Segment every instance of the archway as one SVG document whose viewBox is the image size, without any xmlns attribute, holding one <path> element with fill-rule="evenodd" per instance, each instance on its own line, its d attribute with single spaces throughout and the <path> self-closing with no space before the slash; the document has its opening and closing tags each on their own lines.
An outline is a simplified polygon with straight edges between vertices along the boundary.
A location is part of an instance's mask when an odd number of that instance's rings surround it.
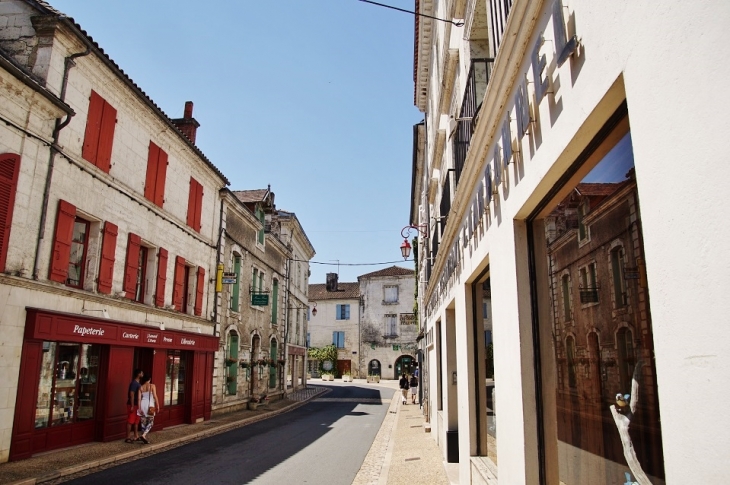
<svg viewBox="0 0 730 485">
<path fill-rule="evenodd" d="M 401 355 L 395 362 L 395 373 L 394 378 L 398 380 L 403 373 L 412 374 L 415 367 L 415 360 L 413 356 L 409 355 Z"/>
<path fill-rule="evenodd" d="M 368 375 L 371 376 L 381 376 L 381 365 L 379 361 L 375 359 L 374 359 L 369 362 L 368 367 Z"/>
</svg>

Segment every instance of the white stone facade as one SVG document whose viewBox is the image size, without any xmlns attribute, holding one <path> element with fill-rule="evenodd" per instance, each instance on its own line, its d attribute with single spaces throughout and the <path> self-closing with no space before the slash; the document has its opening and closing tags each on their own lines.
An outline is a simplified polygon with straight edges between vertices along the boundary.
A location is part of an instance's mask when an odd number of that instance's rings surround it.
<svg viewBox="0 0 730 485">
<path fill-rule="evenodd" d="M 645 368 L 642 392 L 651 387 L 648 377 L 655 378 L 661 422 L 660 458 L 640 456 L 638 462 L 661 472 L 650 483 L 721 483 L 728 470 L 723 457 L 730 449 L 727 436 L 714 431 L 728 427 L 724 382 L 728 380 L 730 335 L 725 324 L 728 258 L 725 225 L 711 223 L 726 219 L 728 167 L 715 161 L 725 158 L 721 119 L 729 106 L 723 89 L 730 72 L 724 30 L 730 18 L 728 5 L 671 2 L 660 5 L 623 2 L 466 1 L 420 3 L 419 12 L 445 19 L 464 20 L 463 28 L 421 17 L 416 26 L 416 104 L 427 116 L 410 220 L 429 228 L 430 236 L 419 248 L 419 306 L 424 335 L 426 400 L 424 409 L 446 460 L 450 439 L 456 439 L 460 483 L 616 483 L 637 476 L 635 464 L 625 462 L 619 445 L 615 457 L 594 467 L 596 454 L 586 452 L 594 443 L 569 448 L 566 443 L 577 436 L 557 436 L 568 425 L 560 420 L 554 391 L 563 385 L 565 362 L 554 356 L 567 339 L 542 325 L 563 313 L 549 306 L 551 299 L 533 270 L 547 264 L 545 237 L 531 225 L 546 215 L 539 213 L 568 192 L 604 154 L 598 148 L 618 142 L 610 137 L 629 130 L 637 182 L 643 235 L 642 260 L 627 267 L 626 284 L 650 289 L 652 329 L 633 341 L 643 347 L 649 338 L 655 367 Z M 473 385 L 485 379 L 484 354 L 474 329 L 483 330 L 481 283 L 487 277 L 491 284 L 491 324 L 493 332 L 495 402 L 489 402 L 485 387 Z M 476 58 L 489 58 L 490 80 L 472 97 L 480 108 L 473 118 L 462 114 L 471 65 Z M 588 300 L 565 300 L 577 312 L 588 313 L 616 301 L 611 278 L 615 271 L 603 273 L 603 286 L 587 284 L 602 299 L 597 308 Z M 615 335 L 600 334 L 599 363 L 621 351 Z M 580 372 L 570 380 L 589 379 L 593 364 L 590 347 L 578 350 Z M 473 122 L 466 153 L 460 161 L 455 149 L 460 123 Z M 610 409 L 605 401 L 606 441 L 619 436 Z M 587 467 L 575 471 L 564 458 L 567 450 Z M 692 396 L 692 420 L 687 420 L 686 396 Z M 591 475 L 589 482 L 564 479 L 578 474 Z M 577 291 L 580 272 L 565 281 Z M 688 26 L 699 33 L 689 43 L 684 33 Z M 429 263 L 434 236 L 438 242 L 438 252 Z M 657 447 L 645 446 L 641 453 L 657 453 Z M 639 216 L 629 216 L 627 224 L 636 224 Z"/>
</svg>

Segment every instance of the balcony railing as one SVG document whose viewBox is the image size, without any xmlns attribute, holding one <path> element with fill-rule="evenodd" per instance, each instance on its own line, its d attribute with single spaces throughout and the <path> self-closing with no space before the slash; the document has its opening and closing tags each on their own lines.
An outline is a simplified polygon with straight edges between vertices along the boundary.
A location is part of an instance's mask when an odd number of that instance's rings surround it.
<svg viewBox="0 0 730 485">
<path fill-rule="evenodd" d="M 474 119 L 478 112 L 486 91 L 493 62 L 492 58 L 472 59 L 464 94 L 453 143 L 455 170 L 455 182 L 457 187 L 461 176 L 475 126 Z"/>
<path fill-rule="evenodd" d="M 489 0 L 490 16 L 491 20 L 492 44 L 496 55 L 502 40 L 507 22 L 508 16 L 512 6 L 513 0 Z"/>
</svg>

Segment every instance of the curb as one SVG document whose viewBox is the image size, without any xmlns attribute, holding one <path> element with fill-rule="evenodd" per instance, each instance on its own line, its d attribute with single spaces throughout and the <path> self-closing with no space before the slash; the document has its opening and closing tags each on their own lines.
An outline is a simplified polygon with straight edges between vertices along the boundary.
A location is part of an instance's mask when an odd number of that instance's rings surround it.
<svg viewBox="0 0 730 485">
<path fill-rule="evenodd" d="M 225 424 L 214 428 L 201 431 L 165 442 L 152 444 L 139 449 L 117 454 L 113 456 L 52 471 L 38 477 L 25 479 L 9 483 L 8 485 L 34 485 L 58 479 L 84 471 L 113 463 L 127 460 L 143 454 L 148 455 L 167 448 L 175 448 L 187 443 L 265 420 L 297 409 L 317 397 L 332 391 L 325 388 L 302 401 L 296 402 L 277 410 Z"/>
</svg>

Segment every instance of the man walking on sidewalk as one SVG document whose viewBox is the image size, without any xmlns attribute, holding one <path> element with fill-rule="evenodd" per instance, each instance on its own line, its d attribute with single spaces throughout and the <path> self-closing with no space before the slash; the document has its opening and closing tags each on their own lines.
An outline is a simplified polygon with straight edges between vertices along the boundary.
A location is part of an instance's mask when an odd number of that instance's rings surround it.
<svg viewBox="0 0 730 485">
<path fill-rule="evenodd" d="M 402 398 L 402 404 L 407 404 L 408 395 L 409 383 L 408 379 L 405 373 L 403 373 L 401 378 L 399 381 L 399 386 L 401 390 Z"/>
<path fill-rule="evenodd" d="M 412 375 L 409 384 L 412 403 L 413 404 L 415 404 L 416 397 L 418 385 L 418 379 L 416 375 Z"/>
</svg>

